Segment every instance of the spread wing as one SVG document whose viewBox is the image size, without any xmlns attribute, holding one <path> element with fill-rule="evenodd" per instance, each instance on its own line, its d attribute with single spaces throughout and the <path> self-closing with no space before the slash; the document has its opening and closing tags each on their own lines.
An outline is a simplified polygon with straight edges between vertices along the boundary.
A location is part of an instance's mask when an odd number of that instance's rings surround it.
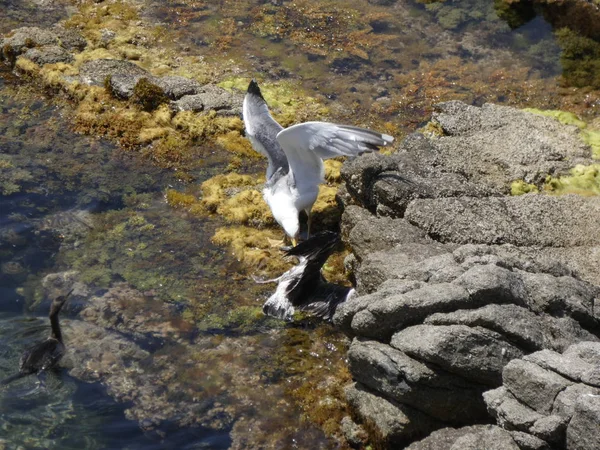
<svg viewBox="0 0 600 450">
<path fill-rule="evenodd" d="M 247 136 L 255 150 L 268 158 L 269 164 L 267 171 L 267 180 L 275 172 L 279 169 L 284 173 L 288 173 L 288 163 L 285 154 L 276 138 L 278 133 L 284 128 L 269 114 L 268 106 L 262 95 L 259 87 L 255 80 L 251 80 L 243 102 L 243 117 Z"/>
<path fill-rule="evenodd" d="M 291 172 L 295 174 L 297 183 L 301 180 L 306 183 L 319 184 L 323 181 L 323 175 L 322 160 L 340 156 L 354 157 L 366 152 L 375 151 L 380 147 L 390 145 L 393 141 L 393 137 L 366 129 L 352 126 L 335 124 L 326 122 L 306 122 L 292 126 L 281 131 L 277 135 L 277 139 L 287 158 Z"/>
</svg>

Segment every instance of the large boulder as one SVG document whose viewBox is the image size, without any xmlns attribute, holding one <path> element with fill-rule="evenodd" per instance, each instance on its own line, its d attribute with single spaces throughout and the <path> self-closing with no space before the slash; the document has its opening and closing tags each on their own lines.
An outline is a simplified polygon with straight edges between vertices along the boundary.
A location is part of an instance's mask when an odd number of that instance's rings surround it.
<svg viewBox="0 0 600 450">
<path fill-rule="evenodd" d="M 341 172 L 346 184 L 339 197 L 345 208 L 340 228 L 355 254 L 346 261 L 355 278 L 358 294 L 339 306 L 332 321 L 353 339 L 348 354 L 354 389 L 363 389 L 367 395 L 350 394 L 357 420 L 369 423 L 368 430 L 379 430 L 380 416 L 372 410 L 377 397 L 402 411 L 402 427 L 395 427 L 394 442 L 407 442 L 419 436 L 408 423 L 420 423 L 425 415 L 443 429 L 408 448 L 522 448 L 527 449 L 594 448 L 597 428 L 590 426 L 596 416 L 595 396 L 600 383 L 600 314 L 600 202 L 598 197 L 537 195 L 509 196 L 512 181 L 521 180 L 541 186 L 548 175 L 560 176 L 577 163 L 592 164 L 591 149 L 582 141 L 579 128 L 512 108 L 490 105 L 475 107 L 459 102 L 448 102 L 437 106 L 433 119 L 438 135 L 414 134 L 406 138 L 394 155 L 368 154 L 345 163 Z M 495 420 L 498 426 L 470 426 Z M 388 419 L 382 420 L 383 429 L 389 430 Z"/>
</svg>

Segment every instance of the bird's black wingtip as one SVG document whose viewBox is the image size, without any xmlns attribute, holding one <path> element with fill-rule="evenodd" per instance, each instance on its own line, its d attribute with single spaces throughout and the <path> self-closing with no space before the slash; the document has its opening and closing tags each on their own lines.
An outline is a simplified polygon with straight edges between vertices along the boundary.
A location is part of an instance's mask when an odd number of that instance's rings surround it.
<svg viewBox="0 0 600 450">
<path fill-rule="evenodd" d="M 260 89 L 256 80 L 252 79 L 248 87 L 247 92 L 250 94 L 256 95 L 260 97 L 260 98 L 264 100 Z"/>
</svg>

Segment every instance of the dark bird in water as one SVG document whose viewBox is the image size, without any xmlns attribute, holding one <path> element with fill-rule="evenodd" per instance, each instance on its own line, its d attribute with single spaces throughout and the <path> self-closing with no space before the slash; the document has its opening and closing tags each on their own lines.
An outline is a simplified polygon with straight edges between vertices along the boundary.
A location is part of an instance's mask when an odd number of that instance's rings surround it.
<svg viewBox="0 0 600 450">
<path fill-rule="evenodd" d="M 66 295 L 55 298 L 52 303 L 49 315 L 51 326 L 51 335 L 45 340 L 36 344 L 24 352 L 20 360 L 19 372 L 16 374 L 3 380 L 0 384 L 5 385 L 15 380 L 31 374 L 39 374 L 53 368 L 63 356 L 65 352 L 65 346 L 63 342 L 58 316 L 60 311 L 70 295 L 72 290 Z"/>
<path fill-rule="evenodd" d="M 392 136 L 357 127 L 323 122 L 305 122 L 284 129 L 270 114 L 267 105 L 255 80 L 251 80 L 243 102 L 243 117 L 247 135 L 254 149 L 268 158 L 267 179 L 262 195 L 270 208 L 275 219 L 295 245 L 300 232 L 299 211 L 305 211 L 308 217 L 308 236 L 310 235 L 311 209 L 317 198 L 320 184 L 324 182 L 324 172 L 323 159 L 333 158 L 341 156 L 355 157 L 362 153 L 374 151 L 393 142 Z"/>
<path fill-rule="evenodd" d="M 279 282 L 276 290 L 265 303 L 262 311 L 267 315 L 286 320 L 291 320 L 296 309 L 309 312 L 328 321 L 332 319 L 338 305 L 351 297 L 356 291 L 352 288 L 338 285 L 325 281 L 321 273 L 321 268 L 332 253 L 340 240 L 339 234 L 327 231 L 317 234 L 287 251 L 286 256 L 297 256 L 299 263 L 279 277 L 265 282 Z"/>
</svg>

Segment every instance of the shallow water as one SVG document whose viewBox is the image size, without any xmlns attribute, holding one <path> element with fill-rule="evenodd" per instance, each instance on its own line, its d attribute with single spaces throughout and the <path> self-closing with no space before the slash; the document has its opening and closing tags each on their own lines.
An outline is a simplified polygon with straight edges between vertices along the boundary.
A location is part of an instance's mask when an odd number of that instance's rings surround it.
<svg viewBox="0 0 600 450">
<path fill-rule="evenodd" d="M 308 321 L 290 326 L 263 317 L 259 308 L 272 287 L 254 285 L 232 256 L 209 241 L 220 222 L 218 218 L 200 219 L 170 208 L 163 199 L 166 188 L 184 188 L 171 172 L 155 168 L 138 153 L 126 153 L 105 141 L 72 133 L 67 108 L 29 90 L 4 67 L 0 71 L 0 357 L 0 379 L 15 372 L 21 351 L 48 334 L 47 314 L 52 285 L 45 276 L 76 269 L 80 290 L 64 311 L 66 343 L 74 351 L 41 390 L 33 376 L 0 389 L 0 436 L 10 448 L 245 448 L 269 447 L 324 448 L 339 445 L 307 419 L 311 415 L 296 403 L 299 397 L 327 390 L 332 421 L 344 410 L 337 385 L 343 384 L 345 339 L 329 327 Z M 212 60 L 235 60 L 236 76 L 294 80 L 328 106 L 331 119 L 366 125 L 376 118 L 390 120 L 401 134 L 425 122 L 435 102 L 457 98 L 477 105 L 487 101 L 545 108 L 571 106 L 587 118 L 596 118 L 600 105 L 593 95 L 587 103 L 561 85 L 560 46 L 550 24 L 540 14 L 526 21 L 514 16 L 510 26 L 498 16 L 492 2 L 477 0 L 428 5 L 405 1 L 384 7 L 358 1 L 300 1 L 294 2 L 147 2 L 144 19 L 167 24 L 179 34 L 178 46 Z M 10 13 L 0 19 L 0 33 L 19 25 L 50 24 L 69 13 L 58 1 L 48 10 L 33 3 L 11 0 L 0 3 Z M 230 159 L 222 150 L 208 146 L 198 149 L 198 167 L 190 171 L 197 184 L 224 170 Z M 119 345 L 124 359 L 95 361 L 94 345 Z M 262 164 L 244 161 L 241 171 L 257 174 Z"/>
</svg>

